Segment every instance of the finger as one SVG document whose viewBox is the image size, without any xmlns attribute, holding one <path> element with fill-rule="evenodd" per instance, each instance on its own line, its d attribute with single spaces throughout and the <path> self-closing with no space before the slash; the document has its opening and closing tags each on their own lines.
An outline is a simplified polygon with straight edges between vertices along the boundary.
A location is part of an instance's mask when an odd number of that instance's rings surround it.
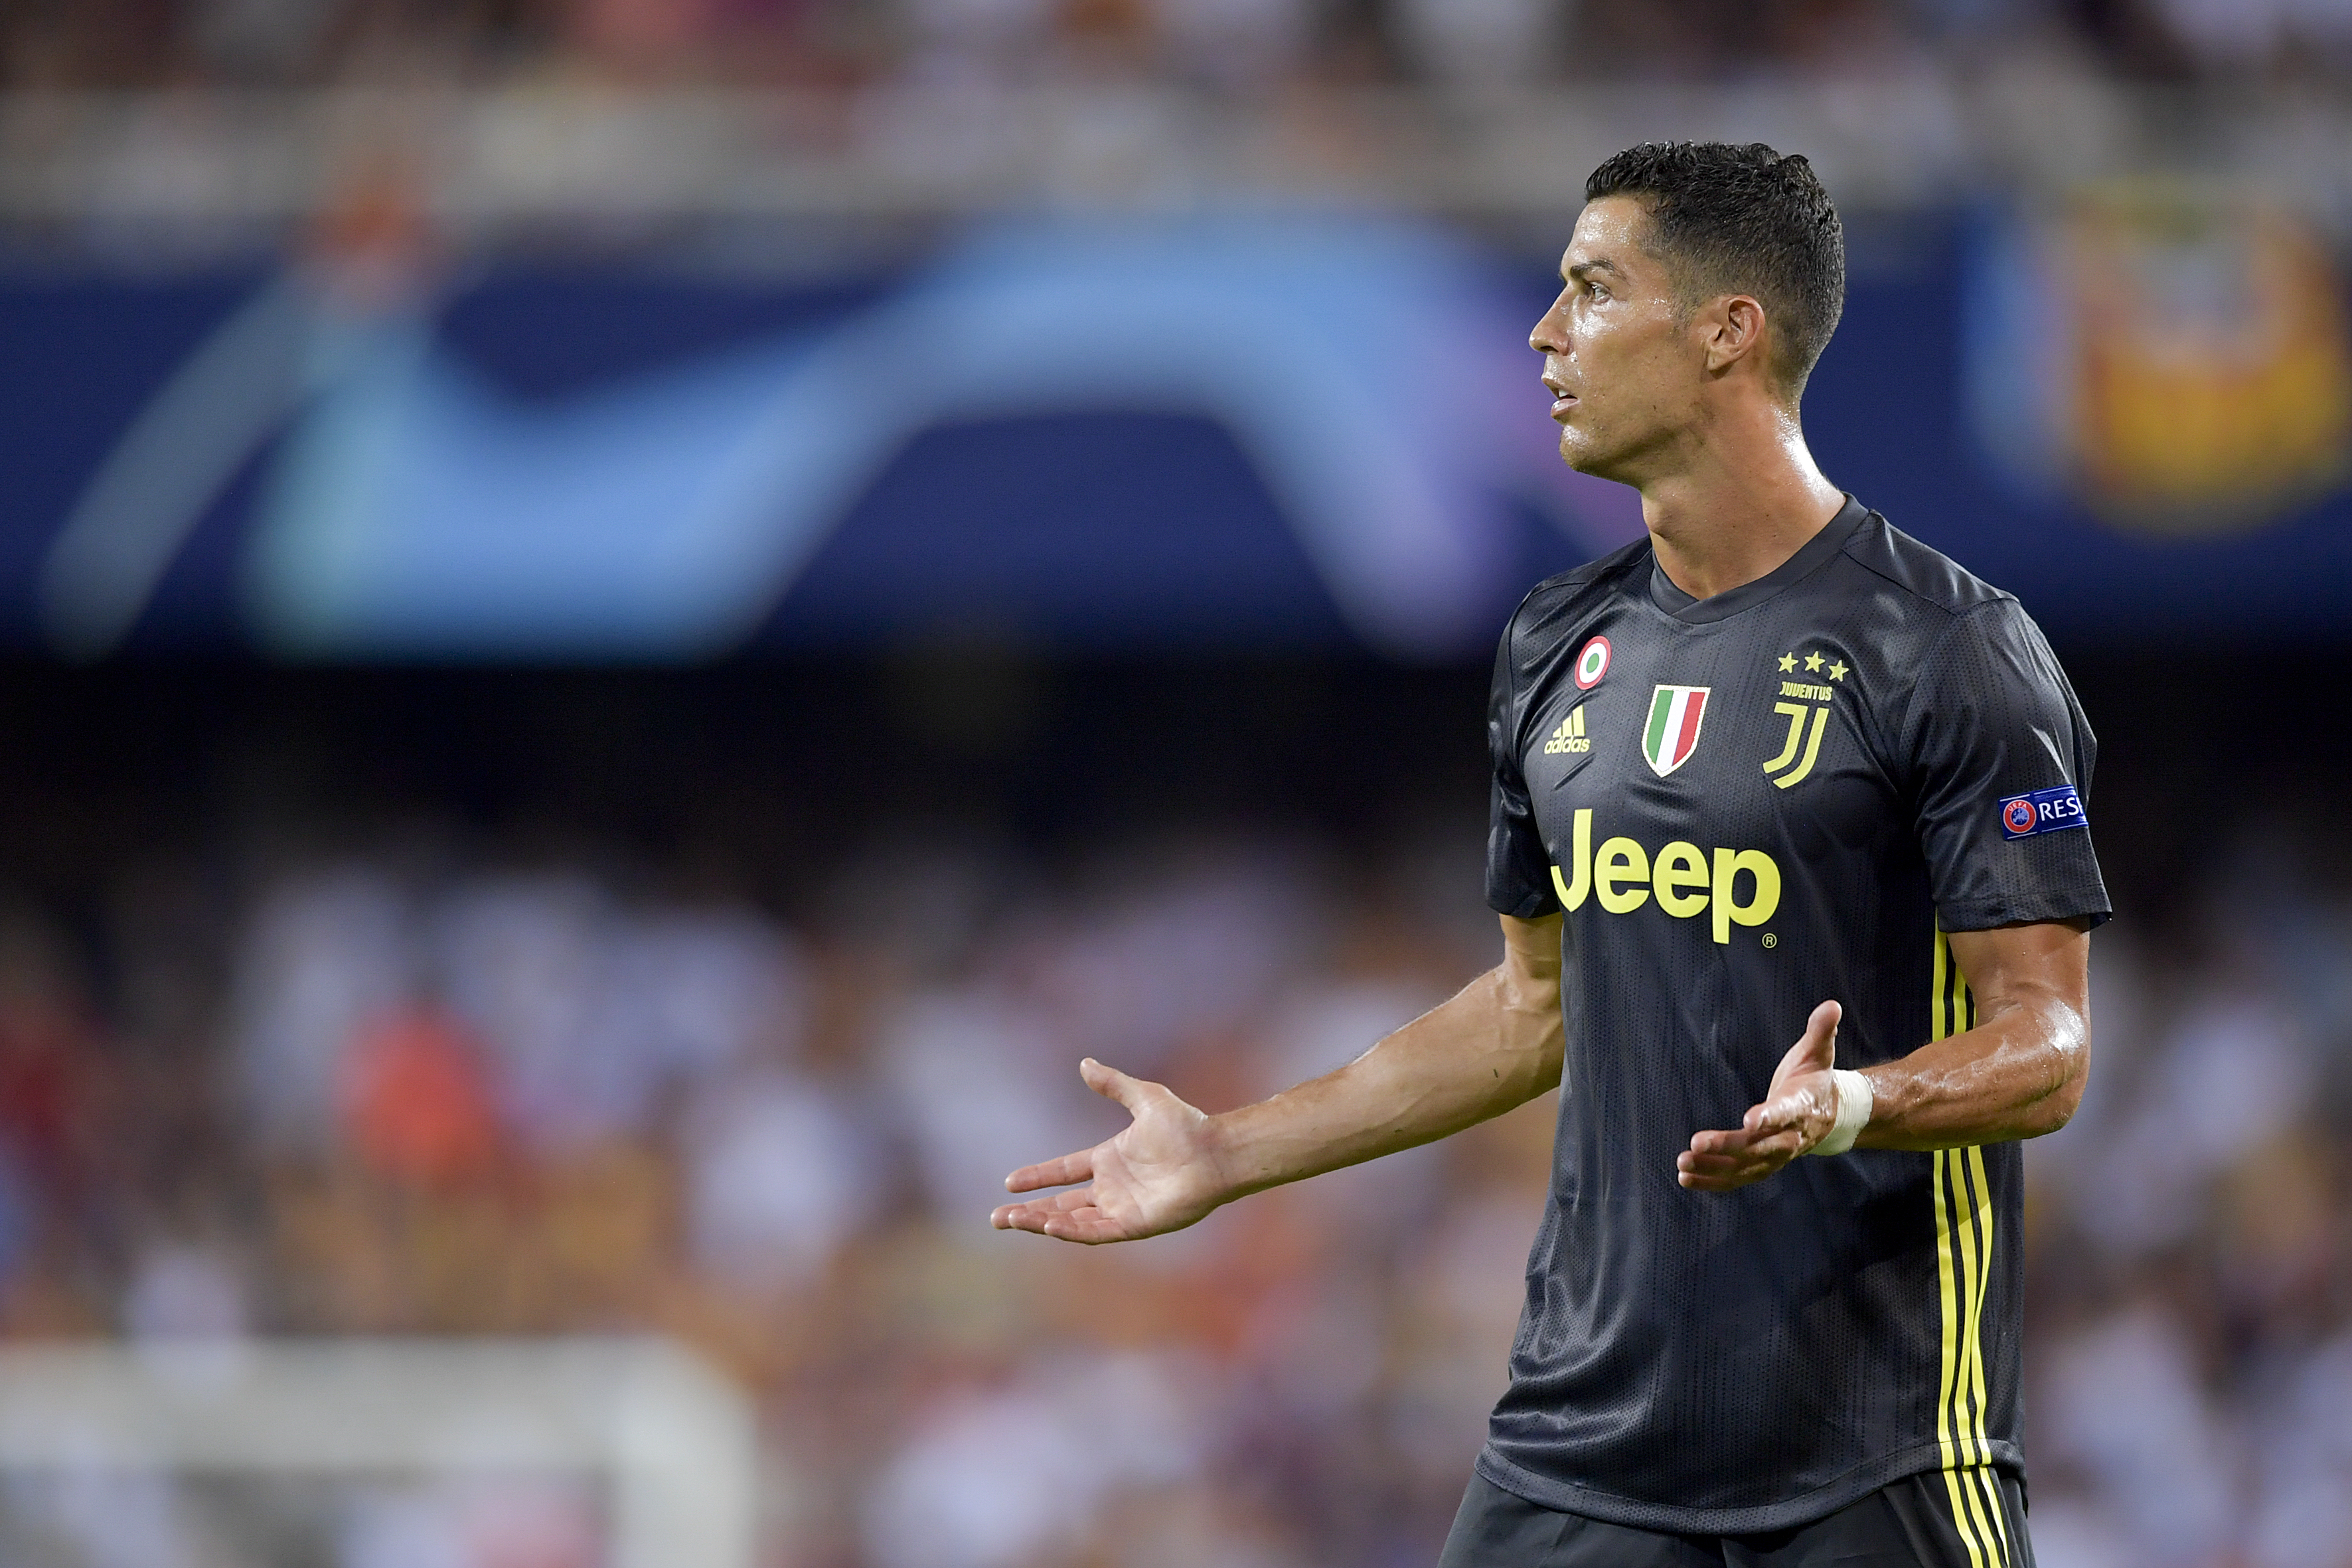
<svg viewBox="0 0 2352 1568">
<path fill-rule="evenodd" d="M 1052 1212 L 1044 1205 L 1011 1205 L 997 1212 L 998 1228 L 1022 1230 L 1056 1239 L 1092 1245 L 1128 1238 L 1128 1228 L 1104 1215 L 1100 1210 L 1088 1204 L 1063 1212 Z"/>
<path fill-rule="evenodd" d="M 1134 1233 L 1129 1226 L 1103 1215 L 1098 1209 L 1087 1208 L 1052 1217 L 1041 1233 L 1055 1239 L 1091 1246 L 1133 1239 Z"/>
<path fill-rule="evenodd" d="M 1040 1205 L 1003 1205 L 991 1213 L 992 1227 L 1002 1230 L 1024 1230 L 1042 1233 L 1044 1226 L 1050 1215 Z"/>
<path fill-rule="evenodd" d="M 1087 1187 L 1071 1189 L 1022 1204 L 1000 1205 L 991 1213 L 991 1223 L 997 1228 L 1024 1228 L 1020 1221 L 1032 1218 L 1041 1221 L 1056 1215 L 1092 1205 L 1095 1201 L 1092 1188 Z"/>
<path fill-rule="evenodd" d="M 1811 1045 L 1823 1069 L 1833 1066 L 1835 1038 L 1843 1016 L 1842 1005 L 1834 1000 L 1825 1000 L 1817 1005 L 1810 1016 L 1800 1043 Z"/>
<path fill-rule="evenodd" d="M 991 1223 L 995 1228 L 1027 1230 L 1042 1234 L 1050 1222 L 1066 1215 L 1093 1208 L 1095 1200 L 1089 1189 L 1074 1189 L 1050 1197 L 1023 1204 L 1002 1205 L 991 1214 Z"/>
<path fill-rule="evenodd" d="M 1676 1182 L 1686 1190 L 1727 1191 L 1759 1181 L 1773 1174 L 1790 1163 L 1790 1155 L 1785 1152 L 1774 1158 L 1740 1160 L 1706 1160 L 1688 1169 L 1677 1169 Z"/>
<path fill-rule="evenodd" d="M 1119 1104 L 1132 1114 L 1140 1115 L 1144 1108 L 1143 1101 L 1150 1085 L 1089 1058 L 1081 1061 L 1080 1068 L 1082 1080 L 1096 1092 Z"/>
<path fill-rule="evenodd" d="M 1764 1168 L 1774 1164 L 1770 1152 L 1743 1152 L 1732 1154 L 1685 1152 L 1676 1157 L 1676 1171 L 1710 1175 L 1727 1175 L 1754 1168 Z"/>
<path fill-rule="evenodd" d="M 1827 1000 L 1814 1008 L 1799 1040 L 1785 1053 L 1774 1074 L 1774 1086 L 1793 1076 L 1831 1070 L 1834 1064 L 1834 1041 L 1843 1009 L 1840 1004 Z"/>
<path fill-rule="evenodd" d="M 1738 1129 L 1705 1131 L 1694 1135 L 1690 1146 L 1694 1152 L 1718 1154 L 1736 1154 L 1750 1150 L 1765 1141 L 1778 1136 L 1786 1129 L 1744 1126 Z"/>
<path fill-rule="evenodd" d="M 1093 1177 L 1093 1151 L 1089 1149 L 1016 1170 L 1004 1179 L 1007 1191 L 1017 1193 L 1091 1181 Z"/>
<path fill-rule="evenodd" d="M 1798 1144 L 1791 1139 L 1761 1148 L 1735 1154 L 1717 1154 L 1686 1152 L 1676 1156 L 1677 1172 L 1716 1176 L 1750 1173 L 1762 1175 L 1778 1169 L 1795 1156 Z"/>
<path fill-rule="evenodd" d="M 1801 1134 L 1793 1129 L 1733 1150 L 1695 1148 L 1678 1154 L 1676 1163 L 1677 1172 L 1691 1172 L 1719 1176 L 1753 1168 L 1759 1174 L 1769 1173 L 1796 1156 L 1802 1145 Z"/>
</svg>

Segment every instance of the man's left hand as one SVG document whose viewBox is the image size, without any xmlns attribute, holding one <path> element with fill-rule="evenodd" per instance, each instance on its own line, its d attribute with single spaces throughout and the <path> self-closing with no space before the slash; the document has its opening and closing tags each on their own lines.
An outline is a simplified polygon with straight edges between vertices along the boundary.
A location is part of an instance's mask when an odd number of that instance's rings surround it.
<svg viewBox="0 0 2352 1568">
<path fill-rule="evenodd" d="M 1748 1110 L 1738 1130 L 1700 1131 L 1692 1138 L 1690 1150 L 1677 1156 L 1678 1180 L 1683 1188 L 1723 1193 L 1765 1178 L 1822 1141 L 1835 1126 L 1839 1095 L 1833 1079 L 1835 1037 L 1843 1008 L 1836 1001 L 1824 1001 L 1812 1012 L 1803 1035 L 1779 1064 L 1764 1101 Z"/>
</svg>

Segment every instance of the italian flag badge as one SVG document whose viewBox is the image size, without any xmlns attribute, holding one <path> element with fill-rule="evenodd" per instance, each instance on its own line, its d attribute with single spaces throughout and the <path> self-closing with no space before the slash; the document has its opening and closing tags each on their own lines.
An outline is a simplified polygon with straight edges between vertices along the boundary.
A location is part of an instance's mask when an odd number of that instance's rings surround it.
<svg viewBox="0 0 2352 1568">
<path fill-rule="evenodd" d="M 1663 778 L 1676 770 L 1696 750 L 1710 689 L 1660 684 L 1654 688 L 1653 702 L 1643 734 L 1643 753 L 1654 773 Z"/>
</svg>

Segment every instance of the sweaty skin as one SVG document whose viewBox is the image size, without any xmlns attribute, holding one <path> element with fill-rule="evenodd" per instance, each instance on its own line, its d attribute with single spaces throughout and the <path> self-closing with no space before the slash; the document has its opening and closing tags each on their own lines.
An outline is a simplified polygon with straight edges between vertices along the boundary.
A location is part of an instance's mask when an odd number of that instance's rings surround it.
<svg viewBox="0 0 2352 1568">
<path fill-rule="evenodd" d="M 1181 1230 L 1235 1197 L 1431 1142 L 1515 1108 L 1559 1085 L 1564 1049 L 1559 997 L 1559 915 L 1531 921 L 1504 916 L 1505 959 L 1452 999 L 1385 1038 L 1349 1065 L 1255 1104 L 1208 1116 L 1166 1089 L 1088 1059 L 1080 1068 L 1085 1082 L 1131 1112 L 1131 1125 L 1101 1144 L 1012 1173 L 1007 1191 L 1069 1190 L 994 1209 L 991 1224 L 1093 1245 Z M 2064 1125 L 2079 1100 L 2088 1067 L 2087 931 L 2077 922 L 2046 922 L 1949 935 L 1954 958 L 1978 1000 L 1979 1026 L 1866 1070 L 1875 1102 L 1856 1146 L 1926 1150 L 2038 1136 Z M 1826 1136 L 1836 1118 L 1832 1078 L 1838 1003 L 1822 1003 L 1740 1129 L 1698 1132 L 1677 1162 L 1679 1183 L 1696 1191 L 1724 1192 L 1768 1177 Z"/>
<path fill-rule="evenodd" d="M 1744 293 L 1690 299 L 1666 260 L 1648 247 L 1647 214 L 1638 199 L 1612 196 L 1585 206 L 1561 266 L 1565 288 L 1530 336 L 1552 395 L 1562 457 L 1577 469 L 1635 486 L 1661 568 L 1685 593 L 1706 599 L 1770 574 L 1825 525 L 1844 502 L 1810 457 L 1797 415 L 1799 386 L 1782 361 L 1765 302 Z M 1014 1194 L 1066 1189 L 995 1208 L 992 1224 L 1091 1245 L 1183 1228 L 1235 1197 L 1438 1139 L 1513 1109 L 1559 1084 L 1565 1053 L 1560 1000 L 1560 916 L 1528 921 L 1502 917 L 1504 958 L 1454 997 L 1382 1040 L 1349 1065 L 1252 1106 L 1209 1116 L 1165 1089 L 1087 1059 L 1084 1081 L 1130 1111 L 1130 1126 L 1100 1144 L 1012 1173 L 1005 1185 Z M 2036 1136 L 2063 1125 L 2079 1100 L 2088 1065 L 2087 926 L 2073 921 L 1949 934 L 1951 954 L 1979 1002 L 1979 1026 L 1865 1070 L 1875 1099 L 1859 1146 L 1927 1151 Z M 1697 1131 L 1677 1161 L 1677 1181 L 1695 1191 L 1725 1192 L 1769 1176 L 1827 1134 L 1835 1121 L 1834 1048 L 1839 1003 L 1823 999 L 1739 1128 Z"/>
<path fill-rule="evenodd" d="M 992 1224 L 1089 1244 L 1132 1239 L 1185 1227 L 1234 1197 L 1431 1142 L 1513 1109 L 1559 1085 L 1565 1051 L 1559 995 L 1561 916 L 1531 921 L 1503 917 L 1504 960 L 1448 1001 L 1386 1037 L 1352 1063 L 1255 1104 L 1217 1116 L 1205 1115 L 1165 1089 L 1087 1059 L 1080 1067 L 1087 1085 L 1129 1110 L 1132 1124 L 1096 1147 L 1013 1172 L 1005 1184 L 1016 1194 L 1079 1182 L 1087 1185 L 993 1210 Z"/>
<path fill-rule="evenodd" d="M 2087 922 L 2038 922 L 1948 936 L 1954 960 L 1978 1000 L 1979 1026 L 1864 1071 L 1874 1094 L 1873 1113 L 1855 1146 L 1924 1151 L 2041 1136 L 2065 1125 L 2079 1102 L 2088 1068 Z M 1699 1191 L 1726 1191 L 1762 1179 L 1822 1141 L 1834 1124 L 1837 1104 L 1832 1077 L 1839 1004 L 1829 1000 L 1817 1006 L 1801 1037 L 1780 1062 L 1764 1101 L 1748 1110 L 1740 1129 L 1700 1131 L 1676 1163 L 1681 1185 Z"/>
<path fill-rule="evenodd" d="M 1553 393 L 1561 456 L 1574 469 L 1635 487 L 1660 563 L 1675 585 L 1705 599 L 1767 575 L 1836 515 L 1844 498 L 1821 473 L 1804 441 L 1790 377 L 1777 363 L 1771 324 L 1763 303 L 1745 293 L 1687 300 L 1668 262 L 1645 247 L 1647 217 L 1640 202 L 1622 195 L 1591 203 L 1582 210 L 1561 263 L 1564 289 L 1530 335 L 1530 346 L 1544 356 L 1542 380 Z"/>
</svg>

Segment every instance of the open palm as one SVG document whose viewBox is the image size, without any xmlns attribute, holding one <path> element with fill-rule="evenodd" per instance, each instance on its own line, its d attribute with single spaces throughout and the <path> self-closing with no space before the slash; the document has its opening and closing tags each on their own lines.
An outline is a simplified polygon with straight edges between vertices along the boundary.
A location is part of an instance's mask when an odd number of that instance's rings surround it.
<svg viewBox="0 0 2352 1568">
<path fill-rule="evenodd" d="M 1771 1175 L 1825 1136 L 1835 1122 L 1839 1102 L 1832 1075 L 1842 1005 L 1834 1001 L 1823 1001 L 1811 1014 L 1804 1033 L 1780 1060 L 1763 1101 L 1748 1109 L 1738 1129 L 1699 1131 L 1677 1160 L 1677 1181 L 1685 1189 L 1713 1192 L 1729 1191 Z"/>
<path fill-rule="evenodd" d="M 1161 1085 L 1135 1079 L 1087 1058 L 1079 1069 L 1087 1087 L 1123 1106 L 1133 1118 L 1127 1129 L 1092 1148 L 1015 1171 L 1006 1178 L 1006 1190 L 1017 1194 L 1066 1186 L 1071 1190 L 995 1208 L 990 1222 L 999 1229 L 1019 1229 L 1088 1245 L 1135 1239 L 1183 1228 L 1203 1217 L 1227 1197 L 1205 1115 Z"/>
</svg>

